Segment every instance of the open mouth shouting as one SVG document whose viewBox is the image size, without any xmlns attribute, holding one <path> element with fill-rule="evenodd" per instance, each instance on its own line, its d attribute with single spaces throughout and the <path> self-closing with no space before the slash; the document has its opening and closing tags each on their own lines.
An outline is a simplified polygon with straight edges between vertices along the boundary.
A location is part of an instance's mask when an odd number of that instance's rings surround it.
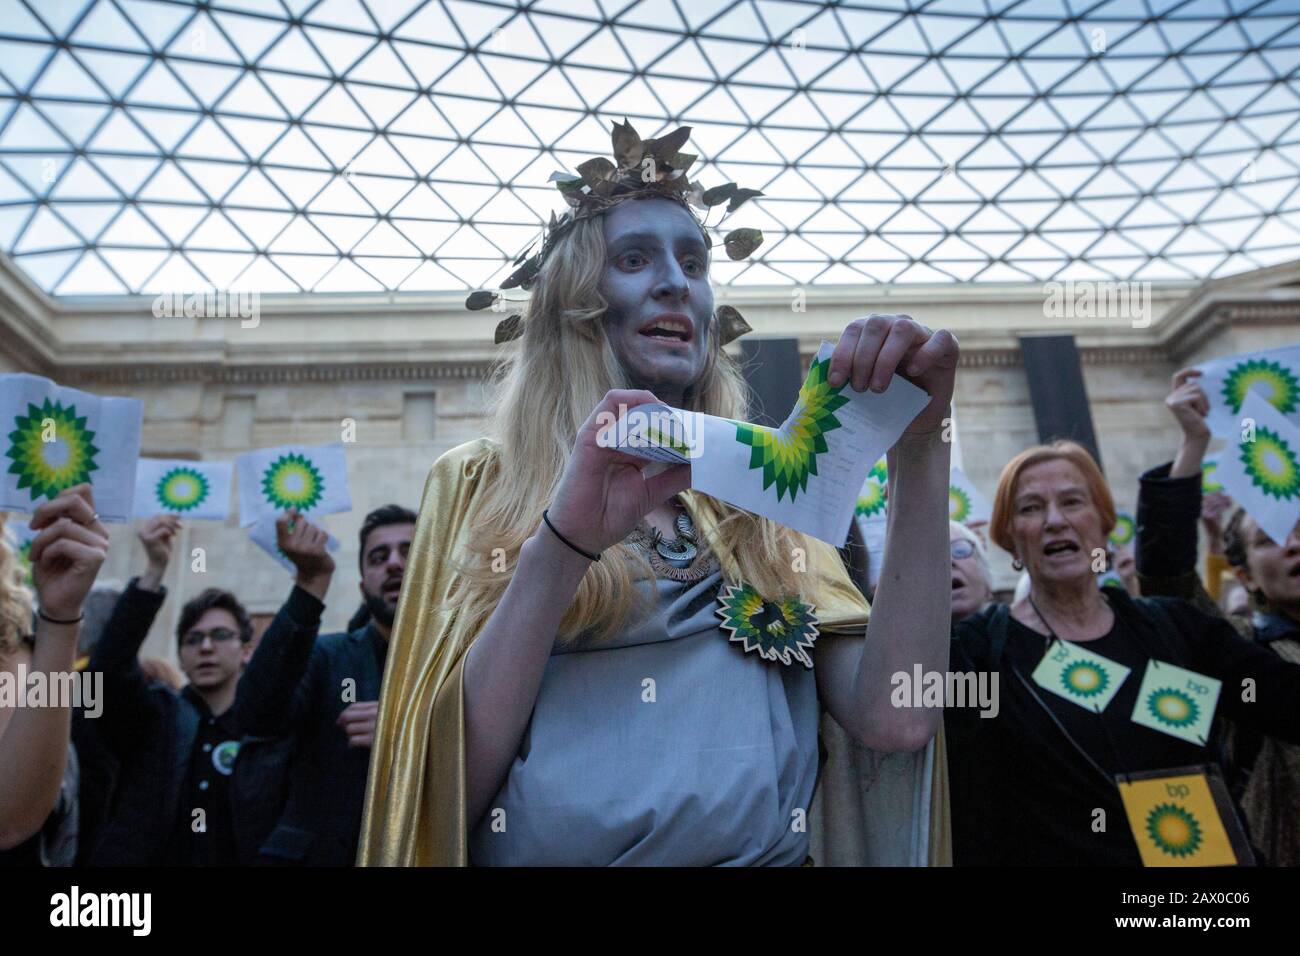
<svg viewBox="0 0 1300 956">
<path fill-rule="evenodd" d="M 1080 546 L 1074 541 L 1062 539 L 1055 539 L 1045 543 L 1042 550 L 1045 557 L 1052 560 L 1068 561 L 1080 552 Z"/>
<path fill-rule="evenodd" d="M 694 341 L 694 325 L 690 318 L 682 313 L 662 313 L 643 325 L 638 331 L 639 335 L 671 345 L 685 345 Z"/>
</svg>

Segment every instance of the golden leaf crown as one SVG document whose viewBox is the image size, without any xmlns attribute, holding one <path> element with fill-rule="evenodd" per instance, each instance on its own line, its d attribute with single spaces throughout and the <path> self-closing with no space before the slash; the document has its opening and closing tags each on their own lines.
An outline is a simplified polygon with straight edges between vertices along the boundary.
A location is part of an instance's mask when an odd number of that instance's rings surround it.
<svg viewBox="0 0 1300 956">
<path fill-rule="evenodd" d="M 700 222 L 692 207 L 707 211 L 726 203 L 725 216 L 762 192 L 727 183 L 707 190 L 687 175 L 697 156 L 679 151 L 685 146 L 692 128 L 683 126 L 662 137 L 643 140 L 626 119 L 612 128 L 613 161 L 604 157 L 591 157 L 577 167 L 578 176 L 560 171 L 551 176 L 569 208 L 558 218 L 553 211 L 543 233 L 539 252 L 535 241 L 514 262 L 515 269 L 496 291 L 482 290 L 472 293 L 465 302 L 469 310 L 488 309 L 505 300 L 500 292 L 515 288 L 530 291 L 555 243 L 581 220 L 601 215 L 623 200 L 662 197 L 681 203 Z M 743 228 L 730 231 L 722 242 L 730 260 L 744 260 L 760 246 L 764 237 L 759 229 Z M 715 311 L 719 324 L 721 346 L 752 330 L 737 310 L 725 304 Z M 522 315 L 515 312 L 498 323 L 493 340 L 498 344 L 520 337 L 523 331 Z"/>
</svg>

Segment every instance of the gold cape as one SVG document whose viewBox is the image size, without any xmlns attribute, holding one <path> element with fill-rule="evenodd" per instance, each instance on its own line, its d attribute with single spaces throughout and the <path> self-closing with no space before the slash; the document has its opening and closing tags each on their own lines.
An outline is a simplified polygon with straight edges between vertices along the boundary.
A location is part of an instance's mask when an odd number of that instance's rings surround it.
<svg viewBox="0 0 1300 956">
<path fill-rule="evenodd" d="M 372 866 L 468 865 L 462 670 L 463 655 L 451 649 L 468 647 L 468 622 L 446 600 L 455 575 L 449 556 L 460 552 L 481 492 L 497 467 L 496 444 L 484 437 L 453 448 L 438 459 L 428 475 L 405 574 L 402 597 L 391 634 L 371 758 L 357 863 Z M 820 633 L 862 634 L 870 609 L 829 544 L 816 543 L 828 551 L 817 566 L 831 569 L 830 584 L 815 604 Z M 929 856 L 932 866 L 951 862 L 946 778 L 941 739 L 934 760 L 929 821 Z M 716 510 L 709 497 L 688 490 L 680 497 L 707 541 L 716 526 Z M 736 580 L 731 555 L 717 554 L 730 580 Z"/>
</svg>

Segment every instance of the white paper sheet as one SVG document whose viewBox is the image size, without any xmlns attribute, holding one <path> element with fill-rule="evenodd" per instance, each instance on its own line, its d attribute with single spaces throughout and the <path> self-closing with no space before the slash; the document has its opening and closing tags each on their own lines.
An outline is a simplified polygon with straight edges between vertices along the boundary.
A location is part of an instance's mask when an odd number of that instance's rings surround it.
<svg viewBox="0 0 1300 956">
<path fill-rule="evenodd" d="M 1228 446 L 1219 453 L 1219 463 L 1215 473 L 1229 495 L 1244 508 L 1275 543 L 1284 543 L 1300 516 L 1300 429 L 1294 426 L 1261 397 L 1253 393 L 1246 396 L 1236 433 Z M 1248 421 L 1254 422 L 1253 441 L 1247 440 L 1252 436 L 1242 424 Z"/>
<path fill-rule="evenodd" d="M 345 451 L 342 442 L 318 446 L 288 445 L 260 449 L 238 456 L 235 463 L 239 486 L 240 525 L 249 526 L 266 516 L 278 516 L 291 507 L 310 517 L 351 510 Z"/>
<path fill-rule="evenodd" d="M 622 416 L 610 441 L 627 452 L 656 461 L 689 461 L 692 468 L 692 488 L 840 547 L 847 538 L 860 490 L 872 467 L 930 401 L 927 393 L 896 375 L 884 393 L 855 392 L 849 384 L 833 389 L 824 381 L 834 345 L 823 341 L 790 416 L 778 429 L 672 408 L 673 417 L 664 415 L 667 405 L 638 406 Z"/>
<path fill-rule="evenodd" d="M 140 458 L 137 466 L 134 514 L 136 519 L 148 518 L 161 513 L 175 514 L 187 519 L 224 520 L 229 514 L 233 465 L 229 462 Z"/>
<path fill-rule="evenodd" d="M 1243 353 L 1204 363 L 1198 367 L 1203 373 L 1200 382 L 1210 402 L 1207 423 L 1215 436 L 1234 442 L 1238 419 L 1242 413 L 1242 401 L 1247 393 L 1256 393 L 1265 399 L 1295 426 L 1300 428 L 1300 344 L 1281 348 Z"/>
<path fill-rule="evenodd" d="M 130 522 L 134 500 L 136 464 L 140 449 L 142 403 L 135 398 L 105 397 L 61 386 L 46 378 L 22 373 L 0 376 L 0 447 L 5 448 L 0 485 L 0 509 L 32 513 L 41 502 L 55 498 L 63 489 L 86 481 L 92 485 L 96 510 L 104 522 Z"/>
</svg>

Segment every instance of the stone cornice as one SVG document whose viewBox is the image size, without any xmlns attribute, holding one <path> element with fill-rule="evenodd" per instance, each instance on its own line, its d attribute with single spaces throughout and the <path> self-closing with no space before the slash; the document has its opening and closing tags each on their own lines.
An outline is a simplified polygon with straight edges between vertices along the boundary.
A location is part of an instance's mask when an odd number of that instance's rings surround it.
<svg viewBox="0 0 1300 956">
<path fill-rule="evenodd" d="M 290 384 L 392 381 L 417 384 L 462 380 L 481 381 L 490 374 L 497 359 L 487 358 L 445 362 L 406 362 L 299 365 L 272 364 L 235 366 L 214 364 L 91 364 L 63 366 L 60 380 L 70 385 L 91 384 L 195 383 L 237 387 Z M 1081 347 L 1079 351 L 1081 364 L 1092 366 L 1111 365 L 1139 365 L 1173 360 L 1169 350 L 1159 345 L 1135 345 L 1126 347 Z M 1022 364 L 1021 351 L 1015 348 L 987 348 L 964 351 L 959 365 L 963 368 L 1015 367 Z M 814 351 L 806 347 L 800 350 L 806 363 Z"/>
<path fill-rule="evenodd" d="M 207 383 L 239 387 L 285 383 L 389 381 L 412 383 L 483 379 L 511 346 L 498 350 L 487 337 L 493 315 L 465 312 L 463 293 L 261 295 L 261 326 L 243 330 L 236 319 L 154 319 L 149 295 L 55 300 L 36 288 L 6 257 L 0 255 L 0 350 L 14 365 L 69 383 Z M 808 287 L 807 308 L 791 329 L 790 306 L 793 288 L 719 287 L 716 299 L 740 307 L 757 329 L 751 338 L 798 336 L 805 359 L 849 317 L 874 311 L 936 316 L 961 338 L 963 368 L 1019 366 L 1018 334 L 1075 334 L 1084 365 L 1174 362 L 1229 327 L 1300 322 L 1300 261 L 1209 283 L 1173 283 L 1152 286 L 1155 321 L 1143 330 L 1117 320 L 1054 320 L 1043 316 L 1044 284 Z"/>
<path fill-rule="evenodd" d="M 153 383 L 195 383 L 232 386 L 383 381 L 430 383 L 461 379 L 480 380 L 486 377 L 494 364 L 493 360 L 454 362 L 408 363 L 360 363 L 316 365 L 272 365 L 250 366 L 171 364 L 142 365 L 136 364 L 91 364 L 62 367 L 60 380 L 69 384 L 111 383 L 122 384 Z"/>
</svg>

